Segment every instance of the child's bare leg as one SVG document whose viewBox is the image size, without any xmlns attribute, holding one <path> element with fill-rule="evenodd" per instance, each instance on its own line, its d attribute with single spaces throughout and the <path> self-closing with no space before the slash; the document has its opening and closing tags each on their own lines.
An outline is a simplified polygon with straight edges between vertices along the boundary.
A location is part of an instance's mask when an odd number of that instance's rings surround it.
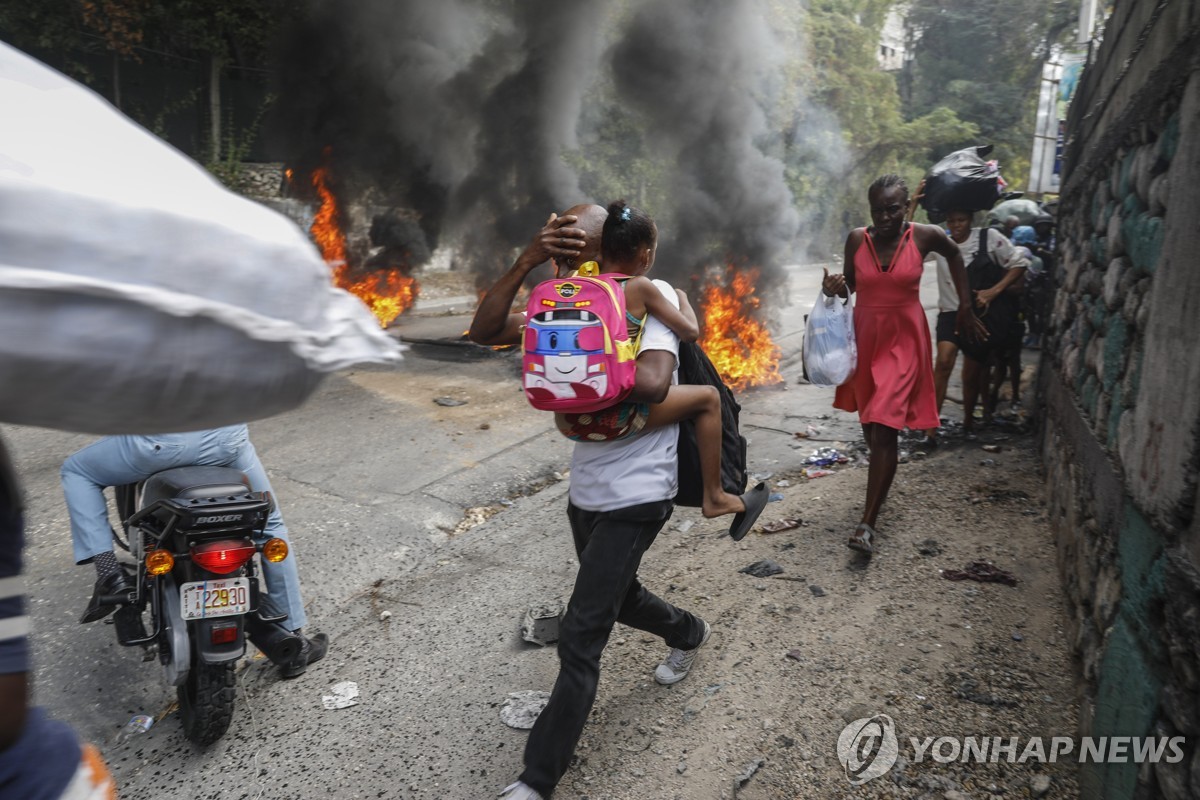
<svg viewBox="0 0 1200 800">
<path fill-rule="evenodd" d="M 741 498 L 725 491 L 721 479 L 722 420 L 720 395 L 714 386 L 672 385 L 663 403 L 652 404 L 645 429 L 655 428 L 689 419 L 695 420 L 697 441 L 704 493 L 702 508 L 703 515 L 710 518 L 745 511 L 745 505 Z"/>
</svg>

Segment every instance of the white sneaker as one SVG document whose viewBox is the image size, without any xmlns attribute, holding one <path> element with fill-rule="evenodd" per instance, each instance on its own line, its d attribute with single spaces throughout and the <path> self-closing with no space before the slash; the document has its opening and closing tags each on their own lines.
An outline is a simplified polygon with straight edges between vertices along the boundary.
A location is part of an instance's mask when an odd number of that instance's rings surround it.
<svg viewBox="0 0 1200 800">
<path fill-rule="evenodd" d="M 517 781 L 503 790 L 498 797 L 502 800 L 543 800 L 542 795 L 521 781 Z"/>
<path fill-rule="evenodd" d="M 656 682 L 662 685 L 672 685 L 684 679 L 690 671 L 699 651 L 709 639 L 711 631 L 710 625 L 704 621 L 704 630 L 702 641 L 695 648 L 688 650 L 672 648 L 665 659 L 657 667 L 654 674 Z"/>
</svg>

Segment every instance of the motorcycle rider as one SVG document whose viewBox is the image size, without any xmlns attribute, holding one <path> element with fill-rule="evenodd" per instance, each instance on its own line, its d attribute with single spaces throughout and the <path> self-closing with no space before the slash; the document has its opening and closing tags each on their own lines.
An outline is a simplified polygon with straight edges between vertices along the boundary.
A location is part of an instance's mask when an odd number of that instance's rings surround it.
<svg viewBox="0 0 1200 800">
<path fill-rule="evenodd" d="M 107 436 L 67 457 L 60 472 L 71 525 L 76 564 L 93 563 L 98 574 L 93 594 L 80 623 L 95 622 L 111 613 L 117 606 L 103 604 L 102 597 L 131 591 L 133 584 L 114 554 L 103 488 L 139 482 L 160 471 L 185 466 L 217 466 L 234 468 L 247 475 L 253 491 L 271 492 L 271 486 L 244 424 L 220 428 L 175 434 Z M 306 623 L 295 556 L 289 547 L 289 554 L 281 563 L 263 562 L 263 576 L 267 590 L 260 602 L 269 616 L 287 613 L 283 627 L 302 640 L 296 657 L 280 662 L 272 653 L 275 648 L 261 623 L 249 628 L 249 639 L 280 666 L 283 678 L 294 678 L 304 673 L 308 665 L 323 658 L 328 648 L 328 636 L 322 632 L 309 637 L 301 632 Z M 262 541 L 274 537 L 288 540 L 287 530 L 276 503 L 262 533 Z"/>
</svg>

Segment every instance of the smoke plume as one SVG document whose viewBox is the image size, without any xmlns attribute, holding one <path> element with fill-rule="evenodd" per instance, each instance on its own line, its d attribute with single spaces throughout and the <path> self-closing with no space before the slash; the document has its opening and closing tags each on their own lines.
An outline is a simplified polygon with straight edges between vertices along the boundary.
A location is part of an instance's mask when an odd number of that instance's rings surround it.
<svg viewBox="0 0 1200 800">
<path fill-rule="evenodd" d="M 450 242 L 485 284 L 496 276 L 551 212 L 581 202 L 608 203 L 613 197 L 583 197 L 578 176 L 563 155 L 579 147 L 577 130 L 585 98 L 601 80 L 639 118 L 648 151 L 669 165 L 671 209 L 654 209 L 664 238 L 659 249 L 659 268 L 667 279 L 691 276 L 707 264 L 733 262 L 762 267 L 768 284 L 795 243 L 799 222 L 780 159 L 765 154 L 766 105 L 782 57 L 757 0 L 646 0 L 634 4 L 441 0 L 434 2 L 371 0 L 349 3 L 317 0 L 294 23 L 284 42 L 273 132 L 289 163 L 301 173 L 328 157 L 336 191 L 343 200 L 364 200 L 411 210 L 431 249 Z"/>
<path fill-rule="evenodd" d="M 768 133 L 760 94 L 782 62 L 768 26 L 752 0 L 709 2 L 702 0 L 658 0 L 640 5 L 625 35 L 612 51 L 612 68 L 620 95 L 644 114 L 663 157 L 676 166 L 671 195 L 678 199 L 659 250 L 666 266 L 691 272 L 715 258 L 767 268 L 768 280 L 797 233 L 799 221 L 781 161 L 763 154 L 758 141 Z"/>
</svg>

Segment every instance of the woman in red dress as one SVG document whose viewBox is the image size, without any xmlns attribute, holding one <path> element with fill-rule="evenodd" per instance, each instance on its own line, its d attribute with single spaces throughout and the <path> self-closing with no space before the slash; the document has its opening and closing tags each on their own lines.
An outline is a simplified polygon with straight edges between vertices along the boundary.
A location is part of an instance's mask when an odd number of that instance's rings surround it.
<svg viewBox="0 0 1200 800">
<path fill-rule="evenodd" d="M 861 521 L 847 542 L 849 547 L 867 553 L 873 552 L 876 519 L 894 478 L 898 459 L 897 441 L 900 428 L 921 430 L 939 427 L 932 367 L 930 330 L 918 294 L 925 256 L 932 251 L 945 256 L 960 299 L 956 331 L 977 336 L 983 326 L 970 311 L 971 303 L 961 252 L 940 227 L 907 222 L 909 191 L 900 176 L 886 175 L 874 181 L 868 189 L 872 227 L 853 229 L 846 239 L 843 274 L 825 275 L 823 286 L 826 295 L 848 297 L 850 291 L 859 293 L 853 318 L 859 360 L 854 377 L 836 389 L 834 407 L 846 411 L 858 411 L 870 457 L 866 503 Z"/>
</svg>

